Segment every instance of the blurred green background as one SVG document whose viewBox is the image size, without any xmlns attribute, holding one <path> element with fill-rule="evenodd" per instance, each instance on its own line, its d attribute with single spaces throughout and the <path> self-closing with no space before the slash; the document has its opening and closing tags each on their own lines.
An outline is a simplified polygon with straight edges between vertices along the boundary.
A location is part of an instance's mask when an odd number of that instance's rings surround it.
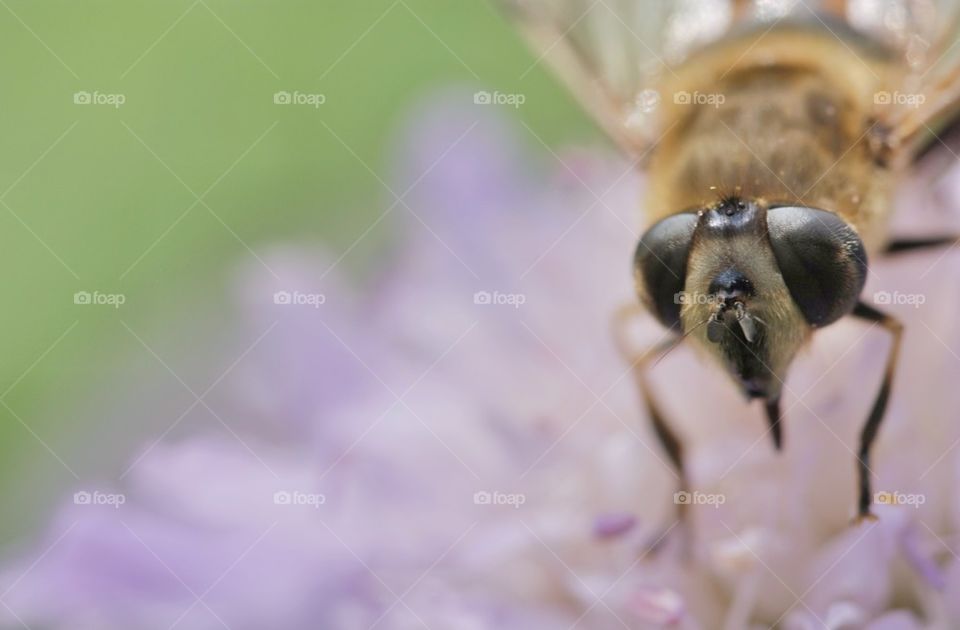
<svg viewBox="0 0 960 630">
<path fill-rule="evenodd" d="M 0 250 L 4 264 L 0 377 L 4 495 L 16 499 L 29 493 L 38 470 L 67 486 L 75 481 L 68 462 L 57 464 L 63 434 L 82 432 L 85 416 L 73 410 L 119 395 L 110 376 L 126 367 L 154 362 L 134 336 L 169 327 L 206 296 L 223 293 L 230 270 L 265 244 L 288 239 L 322 243 L 339 255 L 392 201 L 360 160 L 385 177 L 390 168 L 384 149 L 407 111 L 427 89 L 452 82 L 524 94 L 527 102 L 516 113 L 550 144 L 594 137 L 593 127 L 541 66 L 521 78 L 534 59 L 490 5 L 482 0 L 363 0 L 356 2 L 174 0 L 143 2 L 128 0 L 53 1 L 4 0 L 0 2 L 0 40 L 5 61 L 0 123 Z M 320 107 L 275 105 L 272 96 L 279 91 L 324 94 L 327 101 Z M 125 294 L 123 307 L 74 305 L 75 291 Z M 91 93 L 91 99 L 122 95 L 122 106 L 74 103 L 77 92 Z M 22 529 L 23 519 L 7 518 L 0 534 Z M 371 250 L 359 247 L 349 257 L 369 256 Z M 353 149 L 355 158 L 326 127 Z"/>
</svg>

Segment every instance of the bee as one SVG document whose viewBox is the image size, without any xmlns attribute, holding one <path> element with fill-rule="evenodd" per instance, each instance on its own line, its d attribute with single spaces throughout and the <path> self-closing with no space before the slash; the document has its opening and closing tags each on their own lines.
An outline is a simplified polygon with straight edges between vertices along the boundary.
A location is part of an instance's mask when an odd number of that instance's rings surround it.
<svg viewBox="0 0 960 630">
<path fill-rule="evenodd" d="M 855 508 L 857 519 L 872 518 L 869 462 L 893 384 L 903 328 L 898 320 L 860 299 L 872 256 L 955 243 L 955 236 L 890 242 L 887 233 L 893 191 L 912 167 L 947 135 L 960 108 L 960 64 L 950 64 L 960 8 L 938 8 L 923 0 L 893 0 L 882 4 L 844 0 L 798 3 L 787 0 L 618 1 L 562 0 L 499 0 L 534 45 L 539 61 L 548 61 L 606 132 L 648 175 L 646 217 L 650 226 L 639 240 L 633 263 L 639 303 L 675 336 L 635 360 L 641 390 L 654 431 L 677 470 L 682 490 L 686 490 L 682 443 L 658 407 L 644 373 L 650 363 L 686 338 L 704 350 L 748 398 L 762 401 L 775 449 L 783 446 L 781 396 L 791 361 L 817 330 L 849 316 L 880 325 L 892 337 L 882 381 L 861 429 L 856 467 L 859 482 Z"/>
</svg>

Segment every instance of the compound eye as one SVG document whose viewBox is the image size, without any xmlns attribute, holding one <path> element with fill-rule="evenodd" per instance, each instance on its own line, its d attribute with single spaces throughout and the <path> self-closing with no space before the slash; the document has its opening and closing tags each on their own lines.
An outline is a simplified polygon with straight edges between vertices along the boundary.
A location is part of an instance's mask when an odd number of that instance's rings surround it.
<svg viewBox="0 0 960 630">
<path fill-rule="evenodd" d="M 835 213 L 807 207 L 775 207 L 767 212 L 767 225 L 772 248 L 782 276 L 795 303 L 811 326 L 818 327 L 830 324 L 853 310 L 865 283 L 867 271 L 866 253 L 862 241 L 850 225 Z"/>
<path fill-rule="evenodd" d="M 663 325 L 669 328 L 679 325 L 681 304 L 680 295 L 684 288 L 688 256 L 692 237 L 698 221 L 698 215 L 694 213 L 683 213 L 670 216 L 653 225 L 641 238 L 635 253 L 634 264 L 641 300 Z"/>
</svg>

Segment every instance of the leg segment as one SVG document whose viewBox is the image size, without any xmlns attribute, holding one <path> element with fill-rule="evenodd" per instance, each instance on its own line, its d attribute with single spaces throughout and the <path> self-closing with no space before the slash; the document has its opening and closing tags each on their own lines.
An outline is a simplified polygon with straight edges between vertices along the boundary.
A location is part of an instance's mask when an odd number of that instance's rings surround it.
<svg viewBox="0 0 960 630">
<path fill-rule="evenodd" d="M 615 340 L 621 354 L 629 364 L 633 372 L 646 409 L 656 436 L 674 468 L 678 479 L 679 490 L 686 491 L 688 486 L 683 465 L 683 445 L 669 425 L 657 404 L 648 381 L 647 374 L 650 364 L 680 343 L 681 337 L 673 337 L 661 342 L 644 352 L 639 352 L 631 348 L 626 330 L 631 319 L 641 313 L 639 306 L 630 305 L 617 312 L 615 322 Z M 685 505 L 681 502 L 678 506 L 680 516 L 684 513 Z"/>
<path fill-rule="evenodd" d="M 900 239 L 889 242 L 883 250 L 883 254 L 887 255 L 891 255 L 920 250 L 951 246 L 960 243 L 960 237 L 953 235 L 944 235 L 946 236 L 910 239 Z"/>
<path fill-rule="evenodd" d="M 869 461 L 871 447 L 876 437 L 883 418 L 891 389 L 895 370 L 898 360 L 903 328 L 899 320 L 860 301 L 852 312 L 853 316 L 864 320 L 878 323 L 891 333 L 893 341 L 886 361 L 883 379 L 872 408 L 861 433 L 858 455 L 858 476 L 859 480 L 858 519 L 871 518 L 870 508 L 872 501 Z"/>
<path fill-rule="evenodd" d="M 782 450 L 782 435 L 780 403 L 780 398 L 767 400 L 765 404 L 765 408 L 775 448 L 778 451 Z"/>
</svg>

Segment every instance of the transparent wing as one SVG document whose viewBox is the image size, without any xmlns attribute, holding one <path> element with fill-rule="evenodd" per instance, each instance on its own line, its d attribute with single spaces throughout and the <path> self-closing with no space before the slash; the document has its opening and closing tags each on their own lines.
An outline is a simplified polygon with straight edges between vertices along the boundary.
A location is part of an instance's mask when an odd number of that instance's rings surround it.
<svg viewBox="0 0 960 630">
<path fill-rule="evenodd" d="M 847 15 L 850 25 L 895 51 L 904 69 L 894 84 L 890 85 L 876 96 L 877 119 L 884 123 L 892 161 L 903 163 L 911 161 L 920 153 L 940 143 L 939 135 L 956 122 L 960 111 L 960 0 L 888 0 L 882 3 L 869 3 L 862 0 L 850 0 Z"/>
<path fill-rule="evenodd" d="M 549 65 L 614 141 L 635 157 L 642 155 L 657 140 L 659 95 L 654 88 L 658 80 L 687 49 L 699 41 L 716 37 L 726 29 L 730 21 L 729 3 L 718 0 L 700 0 L 694 8 L 691 3 L 621 0 L 496 0 L 515 21 L 534 49 L 536 58 L 524 76 L 541 64 Z"/>
<path fill-rule="evenodd" d="M 665 130 L 660 117 L 660 94 L 657 90 L 692 53 L 733 33 L 756 32 L 760 39 L 774 36 L 779 23 L 800 22 L 822 27 L 842 40 L 851 32 L 870 39 L 895 54 L 894 65 L 901 70 L 890 72 L 890 81 L 881 92 L 889 91 L 890 101 L 878 103 L 876 118 L 888 129 L 889 149 L 898 158 L 909 158 L 936 139 L 935 133 L 955 117 L 960 101 L 960 0 L 495 0 L 517 24 L 535 49 L 535 60 L 524 76 L 541 64 L 549 64 L 589 112 L 616 142 L 636 157 L 646 152 Z"/>
</svg>

